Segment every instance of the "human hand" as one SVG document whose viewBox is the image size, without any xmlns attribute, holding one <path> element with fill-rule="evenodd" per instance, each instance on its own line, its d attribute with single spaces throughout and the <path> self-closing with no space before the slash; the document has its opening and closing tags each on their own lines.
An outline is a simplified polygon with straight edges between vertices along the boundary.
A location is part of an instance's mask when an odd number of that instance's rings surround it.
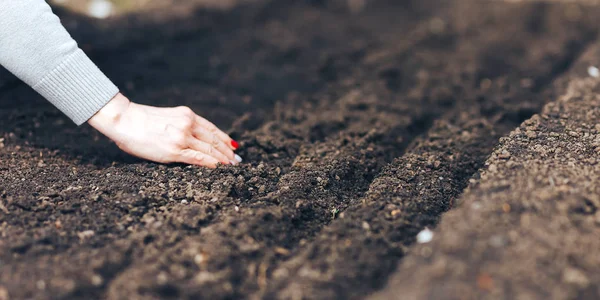
<svg viewBox="0 0 600 300">
<path fill-rule="evenodd" d="M 176 162 L 203 166 L 213 168 L 219 163 L 226 164 L 237 164 L 243 160 L 232 151 L 239 147 L 238 143 L 207 120 L 197 115 L 190 109 L 186 107 L 162 108 L 137 104 L 129 101 L 126 97 L 119 93 L 104 107 L 89 120 L 89 124 L 115 142 L 120 149 L 139 158 L 161 163 L 172 163 Z"/>
</svg>

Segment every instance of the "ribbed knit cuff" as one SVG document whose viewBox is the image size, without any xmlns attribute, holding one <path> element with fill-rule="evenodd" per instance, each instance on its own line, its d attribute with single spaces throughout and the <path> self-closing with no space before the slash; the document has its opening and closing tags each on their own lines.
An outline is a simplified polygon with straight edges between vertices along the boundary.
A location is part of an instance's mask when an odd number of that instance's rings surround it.
<svg viewBox="0 0 600 300">
<path fill-rule="evenodd" d="M 36 84 L 33 88 L 65 114 L 78 125 L 80 125 L 88 120 L 117 94 L 119 90 L 88 57 L 81 49 L 79 49 Z"/>
</svg>

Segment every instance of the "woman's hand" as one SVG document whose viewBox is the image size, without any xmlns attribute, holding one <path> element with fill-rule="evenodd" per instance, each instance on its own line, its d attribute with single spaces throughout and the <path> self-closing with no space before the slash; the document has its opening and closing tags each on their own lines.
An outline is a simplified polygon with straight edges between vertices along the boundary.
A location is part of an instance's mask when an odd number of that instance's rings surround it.
<svg viewBox="0 0 600 300">
<path fill-rule="evenodd" d="M 197 115 L 188 107 L 161 108 L 142 105 L 131 102 L 124 96 L 120 92 L 104 107 L 88 121 L 90 125 L 114 141 L 120 149 L 137 157 L 161 163 L 172 163 L 176 162 L 204 166 L 214 168 L 218 163 L 227 164 L 237 164 L 243 160 L 232 151 L 238 149 L 238 143 L 207 120 Z"/>
</svg>

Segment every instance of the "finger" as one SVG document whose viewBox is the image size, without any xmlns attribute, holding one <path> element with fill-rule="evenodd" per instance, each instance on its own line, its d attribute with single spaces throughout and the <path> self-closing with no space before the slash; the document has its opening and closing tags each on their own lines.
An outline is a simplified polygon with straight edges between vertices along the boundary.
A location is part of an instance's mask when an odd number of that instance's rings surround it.
<svg viewBox="0 0 600 300">
<path fill-rule="evenodd" d="M 230 160 L 235 160 L 235 155 L 231 148 L 226 145 L 217 135 L 217 134 L 209 131 L 203 127 L 199 126 L 195 126 L 193 131 L 193 135 L 198 139 L 213 146 L 213 147 L 226 156 Z"/>
<path fill-rule="evenodd" d="M 230 164 L 232 160 L 222 153 L 212 145 L 203 141 L 199 140 L 194 137 L 190 137 L 189 144 L 190 149 L 198 151 L 210 156 L 216 159 L 220 162 L 224 164 Z"/>
<path fill-rule="evenodd" d="M 236 150 L 239 148 L 239 144 L 228 135 L 219 129 L 214 124 L 207 120 L 199 116 L 197 116 L 197 120 L 198 124 L 206 129 L 210 132 L 214 133 L 215 134 L 223 141 L 226 146 L 232 150 Z"/>
<path fill-rule="evenodd" d="M 216 168 L 219 162 L 217 159 L 204 153 L 190 149 L 182 150 L 178 158 L 177 157 L 177 162 L 207 167 L 212 168 Z"/>
</svg>

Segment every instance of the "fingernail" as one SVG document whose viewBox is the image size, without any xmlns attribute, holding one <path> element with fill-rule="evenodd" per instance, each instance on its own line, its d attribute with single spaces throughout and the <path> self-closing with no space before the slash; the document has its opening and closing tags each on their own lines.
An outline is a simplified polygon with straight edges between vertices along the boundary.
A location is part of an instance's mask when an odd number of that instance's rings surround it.
<svg viewBox="0 0 600 300">
<path fill-rule="evenodd" d="M 231 145 L 234 149 L 238 149 L 239 147 L 239 143 L 237 141 L 233 140 L 231 140 Z"/>
<path fill-rule="evenodd" d="M 230 162 L 231 165 L 237 165 L 237 162 L 232 160 Z"/>
<path fill-rule="evenodd" d="M 235 154 L 235 160 L 239 163 L 241 163 L 243 160 L 239 155 Z"/>
</svg>

